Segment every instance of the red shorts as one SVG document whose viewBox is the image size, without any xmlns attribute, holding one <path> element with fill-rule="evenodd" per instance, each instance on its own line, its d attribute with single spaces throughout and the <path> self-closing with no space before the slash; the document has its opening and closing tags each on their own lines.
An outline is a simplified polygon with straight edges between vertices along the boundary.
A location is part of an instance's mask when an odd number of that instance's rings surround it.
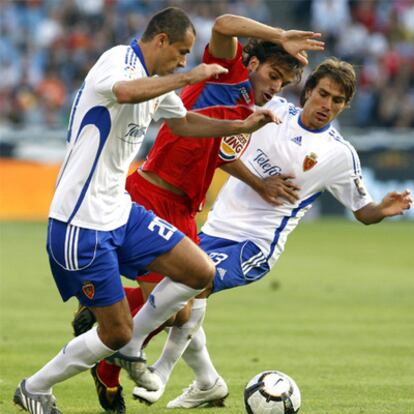
<svg viewBox="0 0 414 414">
<path fill-rule="evenodd" d="M 191 212 L 191 203 L 188 197 L 175 194 L 151 183 L 144 178 L 136 171 L 127 178 L 126 185 L 126 189 L 130 194 L 133 201 L 143 206 L 148 210 L 152 210 L 156 215 L 172 224 L 185 234 L 197 244 L 199 244 L 199 239 L 197 233 L 197 227 L 195 219 L 195 213 Z M 159 273 L 151 272 L 143 276 L 138 276 L 137 279 L 146 282 L 158 283 L 165 277 Z"/>
</svg>

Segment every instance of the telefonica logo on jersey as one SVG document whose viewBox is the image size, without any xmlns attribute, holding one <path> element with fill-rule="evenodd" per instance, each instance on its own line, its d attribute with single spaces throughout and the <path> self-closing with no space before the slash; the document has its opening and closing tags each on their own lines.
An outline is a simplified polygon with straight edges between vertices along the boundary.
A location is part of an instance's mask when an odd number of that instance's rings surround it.
<svg viewBox="0 0 414 414">
<path fill-rule="evenodd" d="M 146 127 L 144 127 L 134 123 L 129 123 L 127 127 L 127 131 L 122 138 L 123 141 L 133 144 L 136 144 L 141 143 L 145 135 L 146 131 Z"/>
<path fill-rule="evenodd" d="M 276 175 L 280 175 L 281 171 L 280 166 L 272 165 L 268 156 L 262 149 L 258 148 L 256 151 L 256 156 L 250 162 L 256 171 L 260 172 L 264 175 L 272 176 Z"/>
</svg>

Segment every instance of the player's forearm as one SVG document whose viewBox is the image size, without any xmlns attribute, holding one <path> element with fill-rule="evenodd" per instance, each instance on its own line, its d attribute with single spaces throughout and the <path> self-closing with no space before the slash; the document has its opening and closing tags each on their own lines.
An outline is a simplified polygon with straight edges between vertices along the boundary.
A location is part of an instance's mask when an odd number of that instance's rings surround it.
<svg viewBox="0 0 414 414">
<path fill-rule="evenodd" d="M 152 77 L 144 78 L 128 81 L 122 81 L 116 82 L 113 88 L 113 92 L 117 99 L 118 103 L 124 104 L 127 103 L 138 103 L 146 101 L 162 95 L 169 92 L 180 88 L 186 85 L 190 82 L 190 76 L 186 73 L 181 73 L 179 74 L 175 74 L 159 77 Z"/>
<path fill-rule="evenodd" d="M 224 171 L 248 185 L 254 190 L 260 194 L 262 190 L 263 186 L 263 180 L 259 177 L 252 173 L 241 160 L 237 160 L 232 162 L 221 165 L 220 168 Z"/>
<path fill-rule="evenodd" d="M 242 133 L 245 132 L 245 125 L 243 121 L 235 120 L 220 120 L 211 118 L 192 112 L 188 112 L 185 118 L 166 120 L 168 126 L 174 134 L 194 138 L 219 137 Z"/>
<path fill-rule="evenodd" d="M 284 31 L 283 29 L 272 27 L 258 22 L 246 17 L 226 14 L 217 18 L 214 25 L 213 30 L 223 35 L 227 36 L 248 37 L 259 38 L 265 40 L 265 41 L 280 42 L 282 38 L 281 36 Z"/>
<path fill-rule="evenodd" d="M 354 214 L 357 220 L 366 225 L 375 224 L 381 222 L 386 216 L 383 211 L 381 204 L 370 203 L 359 210 L 355 211 Z"/>
</svg>

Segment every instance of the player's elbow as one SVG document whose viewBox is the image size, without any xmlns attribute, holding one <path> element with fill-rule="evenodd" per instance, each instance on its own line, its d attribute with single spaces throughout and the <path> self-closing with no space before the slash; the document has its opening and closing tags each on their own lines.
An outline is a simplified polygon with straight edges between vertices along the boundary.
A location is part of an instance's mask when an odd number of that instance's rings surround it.
<svg viewBox="0 0 414 414">
<path fill-rule="evenodd" d="M 129 89 L 125 83 L 123 82 L 117 82 L 113 87 L 112 91 L 116 99 L 117 103 L 121 104 L 134 103 L 134 102 L 133 98 Z"/>
<path fill-rule="evenodd" d="M 224 35 L 228 34 L 228 29 L 230 25 L 235 18 L 233 15 L 229 14 L 225 14 L 216 18 L 212 30 L 216 32 Z"/>
<path fill-rule="evenodd" d="M 174 135 L 181 136 L 189 136 L 190 132 L 187 126 L 186 118 L 175 118 L 171 119 L 165 120 L 168 127 L 172 132 Z"/>
<path fill-rule="evenodd" d="M 367 226 L 368 225 L 373 224 L 373 222 L 371 222 L 366 219 L 358 219 L 358 221 L 362 224 Z"/>
<path fill-rule="evenodd" d="M 358 221 L 364 225 L 369 225 L 374 223 L 372 222 L 374 221 L 370 220 L 369 216 L 366 215 L 359 211 L 355 211 L 357 212 L 354 212 L 354 216 Z"/>
</svg>

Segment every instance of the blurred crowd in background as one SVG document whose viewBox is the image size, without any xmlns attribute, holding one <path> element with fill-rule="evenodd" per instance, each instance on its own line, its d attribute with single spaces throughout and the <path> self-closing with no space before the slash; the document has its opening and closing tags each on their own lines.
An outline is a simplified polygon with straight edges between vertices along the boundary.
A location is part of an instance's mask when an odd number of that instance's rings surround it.
<svg viewBox="0 0 414 414">
<path fill-rule="evenodd" d="M 342 123 L 361 127 L 414 127 L 414 0 L 245 0 L 183 1 L 143 0 L 0 0 L 0 125 L 16 128 L 44 125 L 48 128 L 66 128 L 73 97 L 88 71 L 103 51 L 117 44 L 125 44 L 135 37 L 139 38 L 151 15 L 162 8 L 172 5 L 184 8 L 191 16 L 198 34 L 196 46 L 188 59 L 189 68 L 198 64 L 205 45 L 208 41 L 215 16 L 226 13 L 240 14 L 271 25 L 320 31 L 327 45 L 325 54 L 310 54 L 311 67 L 327 56 L 335 55 L 354 64 L 359 74 L 359 89 L 349 114 Z M 297 103 L 300 86 L 288 88 L 285 94 L 289 99 Z"/>
</svg>

